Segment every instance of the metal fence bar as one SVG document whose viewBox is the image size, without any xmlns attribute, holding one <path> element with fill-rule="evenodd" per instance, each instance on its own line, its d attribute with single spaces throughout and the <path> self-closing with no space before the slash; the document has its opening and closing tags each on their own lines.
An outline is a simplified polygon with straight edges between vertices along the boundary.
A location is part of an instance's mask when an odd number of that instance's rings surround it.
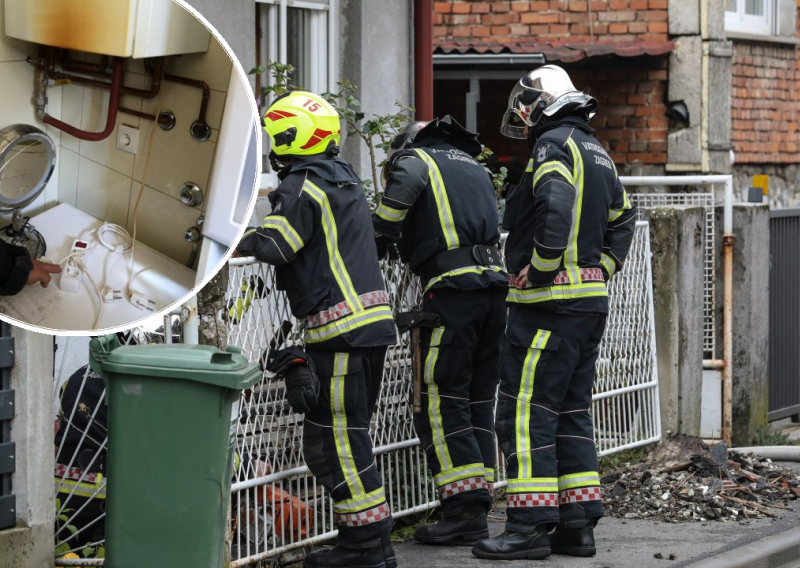
<svg viewBox="0 0 800 568">
<path fill-rule="evenodd" d="M 800 249 L 800 209 L 770 211 L 770 248 L 771 264 L 769 285 L 770 289 L 769 303 L 770 351 L 769 406 L 768 419 L 772 421 L 791 416 L 796 422 L 800 417 L 800 325 Z"/>
<path fill-rule="evenodd" d="M 234 536 L 231 550 L 232 568 L 275 557 L 336 536 L 329 498 L 315 482 L 302 461 L 302 416 L 294 415 L 283 400 L 283 385 L 265 376 L 261 383 L 243 396 L 241 421 L 238 434 L 238 452 L 245 457 L 236 474 L 232 490 Z M 601 345 L 593 409 L 598 451 L 600 456 L 658 441 L 661 435 L 657 383 L 648 224 L 637 221 L 636 236 L 625 268 L 609 286 L 611 312 L 608 319 L 606 335 Z M 438 507 L 438 496 L 413 428 L 413 415 L 410 406 L 411 366 L 408 342 L 405 336 L 387 354 L 383 384 L 371 428 L 378 463 L 394 515 L 398 517 Z M 230 324 L 229 342 L 241 346 L 246 356 L 262 362 L 269 343 L 291 344 L 300 342 L 302 328 L 292 316 L 283 293 L 273 289 L 274 269 L 249 259 L 237 259 L 231 263 L 230 303 L 242 302 L 241 315 Z M 401 312 L 418 303 L 419 282 L 399 263 L 385 263 L 383 269 L 393 309 Z M 280 493 L 283 504 L 295 498 L 298 517 L 274 506 L 275 494 Z M 503 459 L 499 459 L 496 488 L 505 486 L 505 469 Z M 272 494 L 271 499 L 258 498 L 258 490 Z"/>
<path fill-rule="evenodd" d="M 0 461 L 8 464 L 4 467 L 0 466 L 0 530 L 16 526 L 16 498 L 12 491 L 12 474 L 14 470 L 14 462 L 13 457 L 16 453 L 14 445 L 11 441 L 11 425 L 15 415 L 15 392 L 11 388 L 11 369 L 14 365 L 14 339 L 11 335 L 10 325 L 4 321 L 0 325 L 0 345 L 2 353 L 0 357 Z"/>
<path fill-rule="evenodd" d="M 302 456 L 302 415 L 295 415 L 284 401 L 284 385 L 265 374 L 260 383 L 242 394 L 236 445 L 238 459 L 231 490 L 231 567 L 242 567 L 278 557 L 333 538 L 337 535 L 330 498 L 307 469 Z M 609 285 L 610 311 L 599 357 L 592 409 L 598 454 L 605 455 L 659 440 L 661 434 L 656 367 L 648 223 L 637 222 L 635 237 L 625 267 Z M 409 403 L 411 392 L 411 357 L 406 337 L 387 351 L 383 384 L 370 428 L 377 462 L 395 518 L 423 512 L 439 505 L 437 492 L 413 427 L 413 412 Z M 300 342 L 303 326 L 292 316 L 285 295 L 275 288 L 274 268 L 248 259 L 235 259 L 230 264 L 229 306 L 239 305 L 229 326 L 229 343 L 240 346 L 250 360 L 263 362 L 266 349 Z M 382 265 L 393 310 L 402 312 L 419 302 L 420 288 L 417 279 L 398 262 L 386 262 Z M 103 449 L 106 439 L 87 442 L 89 425 L 75 425 L 75 409 L 60 409 L 66 428 L 81 428 L 79 448 L 97 443 Z M 68 522 L 87 510 L 94 500 L 90 498 L 76 507 L 62 502 L 61 510 Z M 103 566 L 102 558 L 58 559 L 62 566 Z M 85 546 L 70 546 L 72 539 L 59 542 L 80 555 L 103 547 L 105 542 L 94 540 Z M 498 450 L 495 490 L 506 486 L 505 464 Z M 104 520 L 100 514 L 77 531 L 76 540 Z M 61 446 L 58 462 L 70 459 L 78 450 Z M 89 374 L 85 372 L 73 389 L 83 389 Z M 95 419 L 94 409 L 82 409 L 85 418 Z M 63 372 L 54 372 L 59 388 Z"/>
</svg>

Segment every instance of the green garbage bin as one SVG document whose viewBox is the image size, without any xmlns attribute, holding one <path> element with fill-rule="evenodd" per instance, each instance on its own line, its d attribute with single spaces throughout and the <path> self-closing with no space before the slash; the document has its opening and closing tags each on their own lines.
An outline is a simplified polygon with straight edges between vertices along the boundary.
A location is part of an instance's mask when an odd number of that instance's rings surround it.
<svg viewBox="0 0 800 568">
<path fill-rule="evenodd" d="M 238 421 L 240 392 L 258 382 L 261 375 L 258 365 L 247 361 L 238 347 L 229 346 L 226 351 L 199 345 L 160 345 L 122 346 L 114 334 L 90 341 L 90 366 L 106 381 L 106 402 L 109 408 L 106 516 L 106 567 L 114 568 L 221 568 L 228 557 L 224 542 L 233 463 L 233 449 Z"/>
</svg>

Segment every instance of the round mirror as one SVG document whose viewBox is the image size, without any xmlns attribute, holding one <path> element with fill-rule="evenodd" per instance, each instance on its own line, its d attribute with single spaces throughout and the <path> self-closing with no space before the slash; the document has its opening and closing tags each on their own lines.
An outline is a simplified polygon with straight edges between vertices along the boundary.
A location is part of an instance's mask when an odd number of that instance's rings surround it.
<svg viewBox="0 0 800 568">
<path fill-rule="evenodd" d="M 30 125 L 17 124 L 0 129 L 0 209 L 13 209 L 22 208 L 33 202 L 45 188 L 54 170 L 56 157 L 54 143 L 44 132 Z"/>
</svg>

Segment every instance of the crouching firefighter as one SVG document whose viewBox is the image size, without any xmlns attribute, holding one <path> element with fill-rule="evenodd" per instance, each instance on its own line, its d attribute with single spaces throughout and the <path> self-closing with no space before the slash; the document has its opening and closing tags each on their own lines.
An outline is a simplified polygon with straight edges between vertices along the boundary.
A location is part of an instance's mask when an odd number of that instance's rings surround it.
<svg viewBox="0 0 800 568">
<path fill-rule="evenodd" d="M 477 542 L 472 552 L 483 559 L 543 559 L 552 553 L 579 556 L 595 555 L 593 528 L 603 513 L 592 421 L 589 412 L 599 343 L 603 335 L 608 307 L 606 283 L 622 266 L 631 244 L 635 225 L 635 210 L 619 180 L 613 162 L 593 135 L 589 122 L 597 108 L 597 100 L 576 90 L 565 70 L 548 64 L 524 76 L 512 91 L 500 131 L 511 138 L 527 138 L 534 152 L 520 184 L 508 194 L 504 226 L 509 232 L 505 248 L 507 268 L 517 278 L 508 295 L 509 310 L 498 397 L 497 432 L 507 464 L 507 525 L 501 536 Z"/>
<path fill-rule="evenodd" d="M 492 505 L 497 446 L 494 428 L 494 405 L 503 332 L 505 327 L 508 281 L 497 246 L 500 238 L 498 214 L 494 187 L 485 169 L 474 159 L 483 149 L 475 134 L 464 129 L 449 116 L 428 123 L 418 122 L 406 126 L 393 141 L 384 176 L 385 193 L 373 216 L 380 256 L 389 241 L 396 241 L 401 257 L 422 280 L 423 292 L 422 310 L 438 316 L 438 323 L 419 328 L 422 382 L 419 412 L 414 413 L 416 431 L 424 447 L 442 505 L 443 520 L 416 528 L 415 540 L 428 544 L 467 545 L 488 536 L 486 514 Z M 418 322 L 432 321 L 428 318 L 417 318 Z"/>
<path fill-rule="evenodd" d="M 396 343 L 396 331 L 375 248 L 369 209 L 360 180 L 347 162 L 337 157 L 340 134 L 339 116 L 325 100 L 311 93 L 296 90 L 277 98 L 264 116 L 264 127 L 272 142 L 271 160 L 282 183 L 269 197 L 273 209 L 260 227 L 247 229 L 237 249 L 239 255 L 251 255 L 276 267 L 276 287 L 286 292 L 294 317 L 306 319 L 305 350 L 273 354 L 268 368 L 285 375 L 288 400 L 296 412 L 305 412 L 303 439 L 304 458 L 310 470 L 330 493 L 334 503 L 334 520 L 339 531 L 339 543 L 332 551 L 309 554 L 304 565 L 312 568 L 397 566 L 389 537 L 393 520 L 374 458 L 369 432 L 370 420 L 379 392 L 387 346 Z"/>
</svg>

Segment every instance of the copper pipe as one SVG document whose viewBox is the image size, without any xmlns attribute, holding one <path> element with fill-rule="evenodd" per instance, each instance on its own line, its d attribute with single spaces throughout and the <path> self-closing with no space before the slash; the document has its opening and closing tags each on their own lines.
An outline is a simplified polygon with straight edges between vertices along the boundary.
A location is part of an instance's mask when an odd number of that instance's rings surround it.
<svg viewBox="0 0 800 568">
<path fill-rule="evenodd" d="M 122 86 L 120 91 L 124 94 L 140 97 L 146 99 L 153 99 L 160 92 L 163 69 L 163 58 L 156 58 L 154 61 L 153 73 L 149 89 L 141 89 L 130 87 Z M 76 83 L 99 88 L 109 89 L 112 84 L 102 81 L 100 81 L 63 72 L 56 72 L 53 66 L 48 64 L 48 73 L 51 79 L 65 79 Z M 64 69 L 76 71 L 85 75 L 89 75 L 101 78 L 111 78 L 111 75 L 105 73 L 75 69 L 65 63 Z"/>
<path fill-rule="evenodd" d="M 732 429 L 732 368 L 733 298 L 733 250 L 734 236 L 726 232 L 723 236 L 723 251 L 724 255 L 723 274 L 723 358 L 725 363 L 722 369 L 723 402 L 722 407 L 723 413 L 722 436 L 726 443 L 731 447 Z"/>
<path fill-rule="evenodd" d="M 198 88 L 203 90 L 200 113 L 198 121 L 205 124 L 205 121 L 210 91 L 209 85 L 201 80 L 195 80 L 168 74 L 164 74 L 164 80 Z"/>
<path fill-rule="evenodd" d="M 425 121 L 433 119 L 433 62 L 432 58 L 433 52 L 433 9 L 431 0 L 414 0 L 414 71 L 415 75 L 414 96 L 414 103 L 416 110 L 416 120 Z"/>
<path fill-rule="evenodd" d="M 60 50 L 60 60 L 62 68 L 85 73 L 102 74 L 111 77 L 106 71 L 109 64 L 109 56 L 103 54 L 99 63 L 95 64 L 71 60 L 67 50 Z"/>
<path fill-rule="evenodd" d="M 45 123 L 53 126 L 79 139 L 89 141 L 100 141 L 109 137 L 115 128 L 117 113 L 120 101 L 121 92 L 121 88 L 123 80 L 123 60 L 115 57 L 113 65 L 113 71 L 106 126 L 104 130 L 100 132 L 88 132 L 67 124 L 46 114 L 44 115 L 43 120 Z"/>
</svg>

